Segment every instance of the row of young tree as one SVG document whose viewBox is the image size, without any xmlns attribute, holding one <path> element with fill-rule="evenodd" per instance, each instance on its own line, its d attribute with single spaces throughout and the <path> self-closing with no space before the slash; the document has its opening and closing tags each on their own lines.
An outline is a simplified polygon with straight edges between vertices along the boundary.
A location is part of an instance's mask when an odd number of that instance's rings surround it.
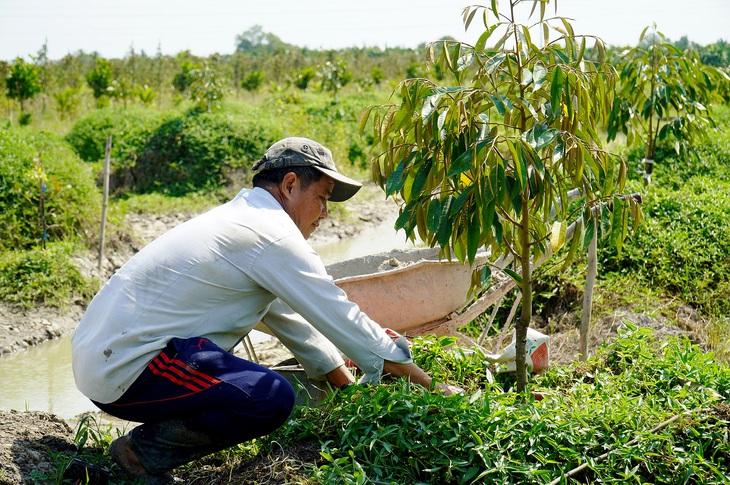
<svg viewBox="0 0 730 485">
<path fill-rule="evenodd" d="M 387 79 L 398 80 L 419 75 L 423 72 L 422 50 L 414 49 L 388 48 L 355 48 L 340 50 L 312 50 L 286 44 L 273 35 L 262 32 L 260 27 L 256 26 L 237 37 L 237 49 L 233 54 L 198 57 L 185 50 L 174 56 L 163 55 L 160 50 L 153 56 L 131 49 L 123 59 L 107 59 L 95 53 L 68 54 L 58 61 L 48 60 L 46 44 L 28 61 L 18 57 L 12 62 L 0 61 L 0 95 L 20 107 L 19 122 L 24 125 L 31 121 L 31 101 L 35 109 L 55 108 L 63 119 L 78 113 L 84 95 L 91 93 L 98 107 L 114 103 L 135 103 L 161 106 L 189 99 L 205 110 L 215 109 L 225 97 L 239 98 L 243 92 L 255 92 L 265 87 L 280 91 L 290 88 L 302 90 L 317 89 L 330 92 L 336 97 L 341 88 L 352 82 L 363 90 L 378 85 Z"/>
<path fill-rule="evenodd" d="M 385 82 L 396 83 L 408 78 L 425 77 L 442 83 L 447 72 L 437 64 L 426 66 L 424 59 L 425 45 L 415 49 L 393 48 L 389 49 L 369 48 L 317 51 L 286 44 L 274 34 L 263 32 L 260 26 L 255 26 L 236 37 L 236 51 L 229 55 L 213 55 L 203 59 L 183 50 L 175 56 L 162 55 L 160 50 L 153 56 L 131 49 L 123 59 L 107 59 L 96 53 L 69 54 L 56 61 L 48 60 L 46 44 L 28 62 L 19 57 L 12 62 L 0 61 L 0 92 L 6 101 L 8 118 L 12 116 L 12 105 L 19 107 L 18 122 L 25 125 L 31 122 L 33 112 L 55 109 L 63 120 L 80 112 L 84 97 L 90 93 L 96 106 L 104 106 L 110 103 L 135 103 L 162 106 L 188 99 L 204 110 L 216 109 L 224 98 L 232 96 L 238 99 L 243 92 L 255 92 L 267 86 L 274 91 L 318 89 L 332 93 L 335 100 L 341 88 L 351 83 L 362 89 L 376 88 Z M 632 49 L 607 47 L 607 58 L 620 70 L 636 62 L 644 62 L 648 55 L 659 61 L 657 65 L 670 66 L 684 58 L 696 65 L 727 69 L 730 64 L 730 44 L 724 41 L 705 46 L 696 45 L 684 37 L 673 43 L 655 31 L 648 36 L 642 34 L 640 44 Z M 628 111 L 616 112 L 616 119 L 627 116 Z M 682 74 L 682 69 L 676 65 L 674 74 Z M 627 83 L 628 89 L 633 89 L 632 83 Z M 654 155 L 647 152 L 647 160 Z M 440 42 L 453 40 L 445 37 Z"/>
</svg>

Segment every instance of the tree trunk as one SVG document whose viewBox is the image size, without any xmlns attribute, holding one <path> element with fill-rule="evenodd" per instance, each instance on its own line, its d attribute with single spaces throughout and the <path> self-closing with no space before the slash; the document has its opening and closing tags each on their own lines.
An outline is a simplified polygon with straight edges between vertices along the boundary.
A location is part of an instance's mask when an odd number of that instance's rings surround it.
<svg viewBox="0 0 730 485">
<path fill-rule="evenodd" d="M 527 330 L 530 324 L 531 318 L 532 295 L 531 282 L 531 263 L 530 259 L 531 249 L 529 237 L 530 224 L 529 219 L 529 194 L 524 190 L 522 198 L 520 238 L 520 258 L 522 283 L 520 286 L 522 294 L 522 303 L 520 319 L 516 324 L 515 329 L 516 370 L 517 378 L 517 393 L 525 393 L 527 384 L 527 378 L 526 355 L 525 356 Z"/>
</svg>

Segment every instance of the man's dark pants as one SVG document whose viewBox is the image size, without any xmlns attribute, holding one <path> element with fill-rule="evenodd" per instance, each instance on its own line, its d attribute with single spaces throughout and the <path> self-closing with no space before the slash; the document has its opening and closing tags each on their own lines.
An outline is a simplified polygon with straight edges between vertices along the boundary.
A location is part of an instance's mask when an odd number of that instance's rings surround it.
<svg viewBox="0 0 730 485">
<path fill-rule="evenodd" d="M 285 378 L 266 368 L 226 352 L 205 338 L 172 339 L 164 351 L 153 360 L 119 400 L 110 404 L 94 403 L 103 411 L 122 419 L 143 423 L 131 431 L 131 448 L 147 471 L 153 474 L 161 474 L 183 464 L 242 442 L 271 433 L 285 422 L 293 409 L 295 396 L 292 387 Z"/>
</svg>

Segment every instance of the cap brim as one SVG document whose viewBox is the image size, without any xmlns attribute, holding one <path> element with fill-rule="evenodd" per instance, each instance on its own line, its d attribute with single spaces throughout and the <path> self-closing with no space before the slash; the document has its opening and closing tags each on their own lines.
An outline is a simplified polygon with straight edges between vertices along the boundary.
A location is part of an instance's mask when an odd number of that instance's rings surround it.
<svg viewBox="0 0 730 485">
<path fill-rule="evenodd" d="M 329 201 L 334 202 L 342 202 L 347 200 L 354 196 L 359 191 L 362 186 L 362 184 L 339 173 L 319 166 L 313 166 L 318 170 L 333 179 L 335 183 Z"/>
</svg>

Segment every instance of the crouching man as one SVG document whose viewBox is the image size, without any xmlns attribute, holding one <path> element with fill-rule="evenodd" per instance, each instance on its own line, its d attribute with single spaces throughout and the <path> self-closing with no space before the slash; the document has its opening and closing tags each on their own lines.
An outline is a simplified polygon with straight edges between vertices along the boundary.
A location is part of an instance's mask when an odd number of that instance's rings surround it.
<svg viewBox="0 0 730 485">
<path fill-rule="evenodd" d="M 363 381 L 377 383 L 384 372 L 430 388 L 431 377 L 412 362 L 408 349 L 399 348 L 376 322 L 360 311 L 327 274 L 321 259 L 306 241 L 326 216 L 328 202 L 343 202 L 357 193 L 361 184 L 337 172 L 330 150 L 307 138 L 287 138 L 274 144 L 254 166 L 253 189 L 243 189 L 234 199 L 168 231 L 131 258 L 94 297 L 72 337 L 72 359 L 76 385 L 102 410 L 118 418 L 143 423 L 113 442 L 109 453 L 128 475 L 142 478 L 148 483 L 171 483 L 170 469 L 225 448 L 270 433 L 286 421 L 294 405 L 294 390 L 283 377 L 264 367 L 231 354 L 233 347 L 261 321 L 291 350 L 312 378 L 324 377 L 336 388 L 354 382 L 340 355 L 340 350 L 363 370 Z M 444 393 L 460 392 L 459 388 L 438 384 Z"/>
</svg>

